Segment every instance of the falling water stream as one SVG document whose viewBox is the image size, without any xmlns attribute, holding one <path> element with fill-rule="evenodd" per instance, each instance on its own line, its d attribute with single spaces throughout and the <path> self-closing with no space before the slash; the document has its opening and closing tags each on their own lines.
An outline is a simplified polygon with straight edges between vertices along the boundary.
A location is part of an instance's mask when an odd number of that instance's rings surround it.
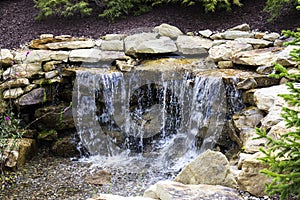
<svg viewBox="0 0 300 200">
<path fill-rule="evenodd" d="M 186 65 L 170 66 L 169 59 L 164 66 L 144 63 L 132 71 L 124 73 L 103 68 L 85 68 L 77 71 L 73 97 L 73 113 L 77 129 L 82 143 L 87 149 L 91 155 L 88 159 L 103 166 L 127 168 L 132 171 L 138 171 L 146 169 L 155 169 L 177 171 L 203 151 L 214 148 L 217 139 L 222 131 L 233 105 L 228 100 L 227 96 L 231 94 L 231 98 L 239 98 L 238 92 L 233 90 L 229 91 L 221 76 L 195 76 L 190 70 L 186 70 Z M 201 70 L 216 70 L 203 65 Z M 171 63 L 177 61 L 173 59 Z"/>
<path fill-rule="evenodd" d="M 78 162 L 74 162 L 68 159 L 53 157 L 46 152 L 35 158 L 20 174 L 17 182 L 17 186 L 0 195 L 4 199 L 18 199 L 31 198 L 34 193 L 34 199 L 85 199 L 101 193 L 110 193 L 125 196 L 131 196 L 142 195 L 145 190 L 160 180 L 173 179 L 187 163 L 207 149 L 214 149 L 224 144 L 218 142 L 228 136 L 227 125 L 233 114 L 242 109 L 241 94 L 234 86 L 236 82 L 235 73 L 228 70 L 220 70 L 201 59 L 188 59 L 168 58 L 143 62 L 130 72 L 122 72 L 111 69 L 105 65 L 76 69 L 76 78 L 74 84 L 72 106 L 76 127 L 82 144 L 91 155 L 87 158 L 83 158 Z M 111 178 L 108 182 L 98 185 L 90 184 L 89 179 L 95 180 L 97 173 L 104 170 L 109 173 Z M 229 144 L 235 143 L 230 140 Z"/>
</svg>

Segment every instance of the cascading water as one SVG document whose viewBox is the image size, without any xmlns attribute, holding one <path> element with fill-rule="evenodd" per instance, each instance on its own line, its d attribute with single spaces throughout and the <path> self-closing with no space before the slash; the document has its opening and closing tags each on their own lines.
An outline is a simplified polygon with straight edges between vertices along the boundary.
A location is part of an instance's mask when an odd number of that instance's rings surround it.
<svg viewBox="0 0 300 200">
<path fill-rule="evenodd" d="M 124 73 L 102 69 L 89 69 L 77 70 L 76 80 L 74 85 L 73 104 L 73 114 L 79 135 L 83 144 L 95 160 L 103 165 L 127 167 L 131 170 L 139 170 L 147 168 L 178 170 L 202 151 L 213 148 L 217 139 L 222 131 L 231 108 L 227 100 L 228 91 L 221 77 L 215 76 L 192 76 L 188 70 L 178 70 L 167 67 L 163 69 L 159 67 L 148 68 L 142 66 L 131 72 Z"/>
</svg>

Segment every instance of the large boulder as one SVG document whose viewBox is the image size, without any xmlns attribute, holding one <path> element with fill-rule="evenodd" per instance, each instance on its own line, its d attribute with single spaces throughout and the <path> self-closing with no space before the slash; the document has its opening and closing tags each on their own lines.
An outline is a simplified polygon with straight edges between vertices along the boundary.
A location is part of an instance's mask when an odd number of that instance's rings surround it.
<svg viewBox="0 0 300 200">
<path fill-rule="evenodd" d="M 253 128 L 258 125 L 264 116 L 264 113 L 256 107 L 252 106 L 244 109 L 240 112 L 234 115 L 233 114 L 233 119 L 235 127 L 239 130 L 241 131 L 245 129 L 249 129 Z"/>
<path fill-rule="evenodd" d="M 243 161 L 242 162 L 242 171 L 238 176 L 238 181 L 239 189 L 245 191 L 246 191 L 253 195 L 258 196 L 264 196 L 265 194 L 265 189 L 266 183 L 270 183 L 271 179 L 267 177 L 259 171 L 268 167 L 267 164 L 262 163 L 261 161 L 256 158 L 251 157 L 253 158 L 248 158 Z M 259 153 L 255 155 L 257 155 L 258 158 L 260 155 L 260 153 Z"/>
<path fill-rule="evenodd" d="M 63 42 L 75 40 L 71 36 L 67 37 L 63 36 L 56 36 L 55 38 L 53 34 L 43 34 L 37 39 L 35 39 L 30 42 L 29 47 L 29 48 L 36 49 L 47 49 L 46 44 L 50 43 Z"/>
<path fill-rule="evenodd" d="M 201 30 L 198 32 L 201 36 L 205 38 L 209 38 L 213 33 L 211 30 L 207 29 L 203 30 Z"/>
<path fill-rule="evenodd" d="M 159 25 L 161 26 L 156 26 L 153 30 L 161 36 L 164 36 L 169 37 L 173 39 L 176 39 L 178 36 L 183 35 L 182 31 L 176 27 L 168 24 L 163 23 L 163 24 Z"/>
<path fill-rule="evenodd" d="M 51 56 L 52 51 L 48 50 L 34 50 L 26 51 L 22 50 L 24 51 L 16 52 L 15 58 L 14 56 L 14 61 L 17 63 L 34 63 L 38 62 L 40 63 L 42 62 L 51 60 L 50 54 Z"/>
<path fill-rule="evenodd" d="M 254 48 L 255 49 L 268 47 L 273 45 L 273 43 L 269 41 L 261 39 L 249 38 L 238 38 L 234 40 L 240 43 L 244 43 L 251 44 Z"/>
<path fill-rule="evenodd" d="M 265 34 L 263 37 L 264 40 L 272 41 L 273 42 L 280 37 L 280 34 L 275 32 L 270 32 L 272 33 Z"/>
<path fill-rule="evenodd" d="M 268 136 L 270 136 L 278 140 L 279 139 L 280 139 L 282 135 L 287 133 L 290 132 L 296 132 L 295 127 L 286 128 L 288 127 L 286 127 L 286 123 L 285 121 L 281 121 L 275 125 L 271 127 L 270 131 L 268 132 Z"/>
<path fill-rule="evenodd" d="M 129 36 L 124 39 L 125 47 L 125 52 L 127 55 L 144 54 L 150 54 L 169 53 L 176 52 L 177 48 L 174 41 L 167 37 L 166 36 L 158 37 L 158 34 L 154 33 L 139 33 L 141 34 L 136 34 Z"/>
<path fill-rule="evenodd" d="M 40 120 L 39 121 L 39 125 L 38 125 L 41 130 L 47 130 L 52 129 L 59 130 L 70 129 L 75 127 L 71 108 L 65 105 L 59 105 L 57 106 L 51 106 L 40 108 L 35 111 L 35 117 Z"/>
<path fill-rule="evenodd" d="M 282 103 L 283 101 L 282 97 L 277 96 L 280 94 L 289 94 L 290 92 L 287 87 L 286 85 L 276 85 L 278 86 L 273 86 L 265 88 L 257 89 L 254 93 L 254 99 L 258 108 L 261 110 L 266 111 L 268 112 L 272 107 L 280 102 Z"/>
<path fill-rule="evenodd" d="M 67 62 L 69 57 L 70 52 L 68 51 L 64 51 L 60 50 L 62 51 L 52 51 L 50 55 L 51 60 L 60 61 L 62 61 Z"/>
<path fill-rule="evenodd" d="M 101 50 L 108 51 L 124 51 L 124 44 L 123 40 L 103 40 L 102 42 L 101 40 L 101 44 L 100 46 Z"/>
<path fill-rule="evenodd" d="M 24 165 L 26 161 L 33 157 L 36 153 L 37 149 L 36 142 L 34 139 L 24 138 L 20 139 L 14 139 L 16 140 L 10 139 L 6 140 L 6 147 L 4 150 L 2 157 L 5 161 L 6 159 L 5 165 L 6 167 L 13 168 L 20 167 Z M 4 140 L 1 142 L 5 142 Z"/>
<path fill-rule="evenodd" d="M 18 87 L 19 88 L 14 88 L 5 90 L 3 93 L 3 98 L 6 99 L 15 99 L 19 97 L 24 94 L 24 90 L 22 88 Z"/>
<path fill-rule="evenodd" d="M 236 190 L 227 187 L 216 185 L 207 185 L 203 184 L 195 185 L 184 185 L 184 184 L 172 181 L 159 181 L 144 192 L 144 197 L 149 197 L 154 199 L 167 200 L 183 200 L 187 199 L 190 200 L 213 200 L 211 199 L 217 200 L 221 200 L 225 199 L 230 200 L 242 200 L 242 199 Z"/>
<path fill-rule="evenodd" d="M 275 125 L 282 121 L 283 121 L 283 117 L 281 115 L 282 111 L 282 107 L 287 105 L 288 104 L 284 102 L 280 103 L 279 102 L 281 101 L 275 101 L 274 105 L 269 109 L 268 113 L 261 121 L 261 127 L 267 129 L 267 130 L 271 128 Z M 284 101 L 283 98 L 282 101 Z"/>
<path fill-rule="evenodd" d="M 3 79 L 5 80 L 9 78 L 30 78 L 37 75 L 41 73 L 42 69 L 41 63 L 32 63 L 28 64 L 20 64 L 14 65 L 11 67 L 10 67 L 3 72 Z"/>
<path fill-rule="evenodd" d="M 181 171 L 174 180 L 175 181 L 180 182 L 184 184 L 204 184 L 217 185 L 221 185 L 233 188 L 237 186 L 236 180 L 235 180 L 233 175 L 230 171 L 230 166 L 228 161 L 225 155 L 220 152 L 210 151 L 212 150 L 208 150 L 200 155 L 186 166 Z"/>
<path fill-rule="evenodd" d="M 9 51 L 11 50 L 5 49 L 0 49 L 0 64 L 5 65 L 12 65 L 13 60 L 13 56 L 11 52 Z"/>
<path fill-rule="evenodd" d="M 241 24 L 233 27 L 228 30 L 231 30 L 246 31 L 250 31 L 250 27 L 249 24 L 243 23 L 245 24 Z"/>
<path fill-rule="evenodd" d="M 177 43 L 178 51 L 182 53 L 183 54 L 187 54 L 191 55 L 198 54 L 206 54 L 208 53 L 208 49 L 212 47 L 212 42 L 210 39 L 206 39 L 198 36 L 191 36 L 181 35 L 183 36 L 178 36 L 176 43 Z"/>
<path fill-rule="evenodd" d="M 253 66 L 272 66 L 277 62 L 285 66 L 289 66 L 295 64 L 295 63 L 296 62 L 292 61 L 291 56 L 289 56 L 290 51 L 294 48 L 292 47 L 285 47 L 287 48 L 279 47 L 268 47 L 270 48 L 256 49 L 248 51 L 239 52 L 235 53 L 232 57 L 232 61 L 236 64 L 248 65 Z"/>
<path fill-rule="evenodd" d="M 245 130 L 240 133 L 241 137 L 243 141 L 244 146 L 244 152 L 254 154 L 252 153 L 256 153 L 260 151 L 259 149 L 265 147 L 266 143 L 267 143 L 266 139 L 263 138 L 257 139 L 258 135 L 257 136 L 256 132 L 254 128 L 253 129 Z"/>
<path fill-rule="evenodd" d="M 43 64 L 43 70 L 44 72 L 48 72 L 53 70 L 57 68 L 58 65 L 62 63 L 62 61 L 50 61 Z"/>
<path fill-rule="evenodd" d="M 281 51 L 279 52 L 277 56 L 276 63 L 278 63 L 284 66 L 293 66 L 297 63 L 296 62 L 290 54 L 290 52 L 294 49 L 299 49 L 299 47 L 300 46 L 290 45 L 286 47 Z"/>
<path fill-rule="evenodd" d="M 0 86 L 0 90 L 6 89 L 9 88 L 24 87 L 30 84 L 29 80 L 26 78 L 19 78 L 17 79 L 13 79 L 3 83 Z"/>
<path fill-rule="evenodd" d="M 73 136 L 67 136 L 63 138 L 59 138 L 59 140 L 55 141 L 52 146 L 51 148 L 51 152 L 57 156 L 64 157 L 73 157 L 80 156 L 80 153 L 78 148 L 78 144 L 79 142 L 77 138 Z"/>
<path fill-rule="evenodd" d="M 214 43 L 214 45 L 213 47 L 209 49 L 209 59 L 213 60 L 215 62 L 224 61 L 229 61 L 233 55 L 233 54 L 241 51 L 245 51 L 252 50 L 253 48 L 251 44 L 248 44 L 244 42 L 234 41 L 225 41 L 224 43 L 222 42 L 219 44 Z"/>
<path fill-rule="evenodd" d="M 72 50 L 69 55 L 69 60 L 72 62 L 83 62 L 94 63 L 99 62 L 101 57 L 100 58 L 101 50 L 95 49 L 79 49 L 77 50 Z"/>
<path fill-rule="evenodd" d="M 34 89 L 28 93 L 20 97 L 16 102 L 18 106 L 24 106 L 33 105 L 41 103 L 45 101 L 45 97 L 46 91 L 44 88 L 37 88 L 35 89 Z"/>
</svg>

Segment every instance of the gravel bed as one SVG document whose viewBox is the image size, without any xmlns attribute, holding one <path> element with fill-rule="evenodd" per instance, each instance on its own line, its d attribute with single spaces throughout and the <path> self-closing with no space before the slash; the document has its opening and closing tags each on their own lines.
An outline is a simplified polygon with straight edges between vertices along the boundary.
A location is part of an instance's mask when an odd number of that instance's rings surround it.
<svg viewBox="0 0 300 200">
<path fill-rule="evenodd" d="M 4 200 L 9 199 L 23 200 L 28 199 L 44 200 L 46 199 L 50 200 L 59 199 L 78 200 L 96 196 L 101 193 L 105 193 L 126 196 L 133 196 L 142 195 L 145 189 L 160 180 L 170 179 L 173 175 L 153 171 L 149 173 L 143 171 L 139 172 L 130 172 L 120 168 L 112 168 L 114 169 L 105 168 L 104 170 L 111 174 L 111 182 L 103 185 L 95 185 L 87 183 L 85 180 L 93 174 L 102 169 L 101 168 L 90 163 L 86 162 L 75 161 L 69 158 L 62 158 L 50 156 L 43 153 L 35 157 L 22 168 L 15 173 L 16 177 L 15 183 L 9 188 L 0 193 L 0 199 Z"/>
<path fill-rule="evenodd" d="M 100 193 L 104 193 L 125 196 L 142 196 L 145 190 L 146 189 L 160 180 L 171 180 L 178 174 L 168 172 L 156 171 L 152 169 L 150 172 L 145 170 L 131 172 L 133 171 L 120 167 L 111 168 L 107 167 L 103 168 L 90 162 L 84 161 L 80 161 L 75 158 L 64 158 L 51 156 L 46 150 L 36 156 L 23 167 L 16 172 L 11 172 L 11 175 L 15 177 L 14 183 L 3 191 L 0 191 L 0 200 L 56 200 L 60 199 L 69 200 L 81 200 L 93 197 L 97 197 Z M 96 185 L 88 183 L 87 178 L 102 170 L 110 174 L 110 181 L 102 185 Z M 253 196 L 246 192 L 240 191 L 241 196 L 246 200 L 279 200 L 279 197 L 270 197 L 266 196 L 258 198 Z M 295 197 L 288 200 L 295 200 L 298 198 Z"/>
</svg>

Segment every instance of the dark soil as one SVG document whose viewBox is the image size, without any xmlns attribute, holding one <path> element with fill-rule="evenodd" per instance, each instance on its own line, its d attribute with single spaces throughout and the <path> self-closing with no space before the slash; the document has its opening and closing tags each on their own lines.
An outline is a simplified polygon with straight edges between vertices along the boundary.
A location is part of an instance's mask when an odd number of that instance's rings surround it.
<svg viewBox="0 0 300 200">
<path fill-rule="evenodd" d="M 128 16 L 127 18 L 116 20 L 116 23 L 110 23 L 105 19 L 97 17 L 101 11 L 100 8 L 96 8 L 91 16 L 82 18 L 78 16 L 71 18 L 53 18 L 41 21 L 37 21 L 33 18 L 37 15 L 38 10 L 34 8 L 33 0 L 0 0 L 0 48 L 16 48 L 29 41 L 36 38 L 41 34 L 46 33 L 51 33 L 55 35 L 68 34 L 74 36 L 83 36 L 95 38 L 108 33 L 118 33 L 137 32 L 137 30 L 147 30 L 162 23 L 167 23 L 179 27 L 182 31 L 187 32 L 191 31 L 195 32 L 200 30 L 209 29 L 213 31 L 219 31 L 244 23 L 248 23 L 252 29 L 256 29 L 260 31 L 272 31 L 281 32 L 282 29 L 294 29 L 299 26 L 300 18 L 300 12 L 292 8 L 287 7 L 283 9 L 280 17 L 276 20 L 272 22 L 268 22 L 269 15 L 263 11 L 266 0 L 245 0 L 241 2 L 245 5 L 241 7 L 233 6 L 232 12 L 218 11 L 214 13 L 205 13 L 202 7 L 199 5 L 188 7 L 184 7 L 177 5 L 167 5 L 158 7 L 148 13 L 138 16 Z"/>
</svg>

